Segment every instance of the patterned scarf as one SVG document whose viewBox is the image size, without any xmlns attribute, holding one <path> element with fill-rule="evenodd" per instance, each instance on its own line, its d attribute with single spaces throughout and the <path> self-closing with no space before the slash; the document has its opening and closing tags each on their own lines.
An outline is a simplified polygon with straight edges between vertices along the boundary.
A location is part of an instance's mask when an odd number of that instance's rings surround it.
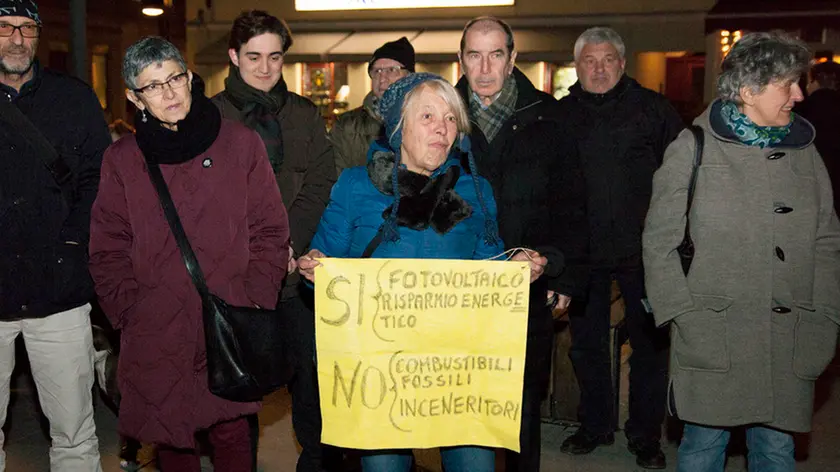
<svg viewBox="0 0 840 472">
<path fill-rule="evenodd" d="M 725 102 L 721 108 L 721 116 L 728 127 L 743 144 L 750 146 L 757 146 L 761 148 L 771 147 L 780 143 L 788 136 L 793 120 L 785 126 L 759 126 L 753 123 L 751 119 L 739 111 L 737 105 L 733 102 Z"/>
<path fill-rule="evenodd" d="M 286 96 L 288 90 L 285 81 L 281 78 L 271 91 L 267 93 L 256 89 L 245 83 L 240 74 L 239 68 L 231 64 L 229 75 L 225 81 L 225 89 L 234 106 L 242 113 L 243 124 L 257 132 L 264 142 L 272 168 L 277 173 L 282 165 L 284 160 L 283 136 L 277 115 L 285 104 Z"/>
<path fill-rule="evenodd" d="M 507 120 L 515 112 L 515 108 L 518 96 L 515 78 L 510 74 L 505 81 L 499 95 L 493 103 L 488 107 L 484 107 L 481 100 L 475 92 L 472 91 L 469 105 L 471 117 L 478 125 L 490 144 Z"/>
</svg>

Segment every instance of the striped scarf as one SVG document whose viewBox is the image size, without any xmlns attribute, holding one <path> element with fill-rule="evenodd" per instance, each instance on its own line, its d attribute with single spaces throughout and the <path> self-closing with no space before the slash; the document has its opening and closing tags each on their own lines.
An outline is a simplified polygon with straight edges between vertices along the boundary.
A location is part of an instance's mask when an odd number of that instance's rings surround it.
<svg viewBox="0 0 840 472">
<path fill-rule="evenodd" d="M 492 142 L 495 137 L 505 123 L 514 113 L 518 95 L 515 78 L 509 74 L 498 96 L 489 107 L 484 107 L 481 102 L 481 99 L 472 91 L 469 105 L 471 118 L 479 127 L 484 134 L 488 142 Z"/>
</svg>

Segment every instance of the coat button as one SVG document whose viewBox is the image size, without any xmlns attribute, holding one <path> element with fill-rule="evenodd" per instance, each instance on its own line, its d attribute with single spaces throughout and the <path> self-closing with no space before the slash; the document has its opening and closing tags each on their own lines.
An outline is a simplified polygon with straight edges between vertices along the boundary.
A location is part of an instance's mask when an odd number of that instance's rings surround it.
<svg viewBox="0 0 840 472">
<path fill-rule="evenodd" d="M 785 261 L 785 254 L 783 250 L 779 247 L 777 247 L 779 246 L 775 247 L 775 253 L 778 258 L 782 261 Z"/>
<path fill-rule="evenodd" d="M 16 150 L 16 146 L 14 145 L 10 145 L 9 148 L 10 151 L 14 151 Z"/>
<path fill-rule="evenodd" d="M 793 208 L 784 206 L 779 206 L 781 207 L 776 207 L 774 210 L 775 213 L 780 214 L 785 214 L 789 213 L 793 211 Z"/>
<path fill-rule="evenodd" d="M 790 313 L 791 309 L 787 307 L 782 306 L 772 307 L 772 311 L 779 314 L 783 314 Z"/>
<path fill-rule="evenodd" d="M 783 152 L 778 151 L 780 152 L 774 152 L 767 156 L 767 159 L 772 160 L 776 160 L 781 158 L 785 156 L 787 154 Z"/>
<path fill-rule="evenodd" d="M 59 264 L 62 264 L 64 262 L 63 258 L 59 257 L 57 260 L 58 265 Z"/>
<path fill-rule="evenodd" d="M 26 311 L 28 310 L 28 306 L 26 305 L 22 305 L 20 309 L 22 311 Z"/>
<path fill-rule="evenodd" d="M 512 126 L 513 130 L 517 130 L 518 129 L 518 125 L 515 124 Z"/>
</svg>

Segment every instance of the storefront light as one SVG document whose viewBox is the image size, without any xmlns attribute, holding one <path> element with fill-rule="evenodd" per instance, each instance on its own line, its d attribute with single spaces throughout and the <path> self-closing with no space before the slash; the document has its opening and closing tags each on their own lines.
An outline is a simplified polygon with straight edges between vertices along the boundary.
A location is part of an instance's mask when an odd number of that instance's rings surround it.
<svg viewBox="0 0 840 472">
<path fill-rule="evenodd" d="M 731 49 L 734 44 L 741 39 L 742 34 L 742 30 L 737 30 L 733 32 L 727 30 L 723 30 L 720 32 L 721 38 L 720 42 L 721 46 L 721 52 L 724 57 Z"/>
<path fill-rule="evenodd" d="M 438 8 L 453 7 L 476 7 L 499 6 L 511 6 L 515 5 L 515 0 L 295 0 L 295 7 L 297 11 L 326 11 L 349 10 L 386 9 Z"/>
<path fill-rule="evenodd" d="M 346 102 L 349 96 L 350 92 L 350 86 L 345 84 L 341 86 L 336 94 L 335 99 L 336 102 Z"/>
</svg>

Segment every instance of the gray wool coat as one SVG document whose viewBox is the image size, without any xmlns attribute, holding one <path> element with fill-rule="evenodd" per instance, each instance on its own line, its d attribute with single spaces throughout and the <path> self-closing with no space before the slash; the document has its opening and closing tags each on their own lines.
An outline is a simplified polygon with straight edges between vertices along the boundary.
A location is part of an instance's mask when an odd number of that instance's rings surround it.
<svg viewBox="0 0 840 472">
<path fill-rule="evenodd" d="M 840 225 L 833 209 L 832 188 L 824 165 L 813 144 L 814 128 L 805 120 L 796 116 L 789 136 L 777 147 L 763 149 L 738 142 L 719 117 L 720 101 L 714 103 L 694 122 L 705 130 L 705 146 L 689 221 L 696 252 L 688 277 L 683 275 L 676 248 L 683 239 L 688 187 L 695 147 L 693 135 L 686 129 L 667 149 L 662 167 L 655 173 L 652 198 L 643 235 L 647 293 L 658 325 L 670 323 L 672 336 L 670 398 L 680 419 L 705 425 L 722 427 L 757 423 L 788 431 L 803 432 L 811 429 L 814 383 L 835 354 L 840 316 Z"/>
</svg>

